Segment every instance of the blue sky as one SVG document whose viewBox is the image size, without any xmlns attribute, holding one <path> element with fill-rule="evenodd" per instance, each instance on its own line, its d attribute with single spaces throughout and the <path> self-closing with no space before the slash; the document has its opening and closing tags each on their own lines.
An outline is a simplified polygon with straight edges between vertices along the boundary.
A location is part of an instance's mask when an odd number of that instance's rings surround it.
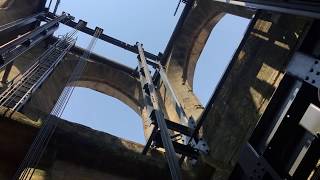
<svg viewBox="0 0 320 180">
<path fill-rule="evenodd" d="M 173 16 L 178 1 L 170 0 L 110 0 L 106 1 L 96 0 L 62 0 L 58 10 L 58 15 L 63 11 L 67 12 L 76 17 L 76 20 L 82 19 L 88 22 L 88 26 L 92 28 L 98 26 L 104 29 L 104 33 L 128 43 L 133 44 L 138 41 L 144 44 L 145 49 L 155 54 L 159 52 L 163 52 L 176 24 L 183 7 L 181 6 L 177 15 Z M 130 140 L 143 144 L 145 143 L 141 121 L 141 118 L 131 109 L 120 101 L 116 99 L 89 89 L 83 88 L 76 88 L 62 117 L 65 119 L 75 122 Z M 203 105 L 206 104 L 232 56 L 243 35 L 249 20 L 231 15 L 226 15 L 213 30 L 197 65 L 194 80 L 194 91 Z M 98 40 L 94 52 L 126 65 L 133 68 L 137 66 L 136 55 L 114 46 Z M 79 33 L 77 45 L 82 47 L 86 47 L 91 38 L 83 33 Z M 61 26 L 55 35 L 61 35 L 71 30 L 69 27 Z"/>
</svg>

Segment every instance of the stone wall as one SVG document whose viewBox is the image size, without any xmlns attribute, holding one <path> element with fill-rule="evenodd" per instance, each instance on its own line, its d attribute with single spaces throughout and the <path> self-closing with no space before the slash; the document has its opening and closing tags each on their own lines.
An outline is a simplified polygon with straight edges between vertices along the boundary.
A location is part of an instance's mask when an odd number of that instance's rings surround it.
<svg viewBox="0 0 320 180">
<path fill-rule="evenodd" d="M 258 20 L 255 24 L 253 29 L 243 41 L 243 46 L 234 57 L 231 65 L 225 79 L 221 84 L 221 88 L 216 91 L 214 104 L 209 107 L 209 112 L 205 119 L 205 123 L 202 132 L 210 148 L 210 152 L 208 156 L 204 156 L 203 160 L 211 169 L 211 173 L 212 179 L 227 179 L 237 161 L 242 146 L 247 140 L 265 109 L 273 93 L 282 79 L 284 70 L 290 57 L 292 52 L 296 49 L 308 28 L 312 20 L 301 17 L 277 14 L 263 13 L 258 15 Z M 191 11 L 182 27 L 181 32 L 174 43 L 170 58 L 167 64 L 167 71 L 168 77 L 188 117 L 196 121 L 198 121 L 204 109 L 203 105 L 198 100 L 192 89 L 194 69 L 203 48 L 209 36 L 211 31 L 224 14 L 236 10 L 241 12 L 241 9 L 235 9 L 231 6 L 226 7 L 218 3 L 216 4 L 206 0 L 198 2 Z M 162 85 L 161 93 L 165 102 L 166 108 L 171 120 L 178 122 L 179 120 L 169 95 Z M 247 12 L 249 14 L 246 10 L 242 9 L 243 14 Z"/>
<path fill-rule="evenodd" d="M 94 130 L 90 128 L 74 123 L 69 122 L 52 116 L 50 120 L 58 121 L 59 124 L 54 135 L 51 140 L 47 149 L 37 168 L 34 179 L 43 179 L 66 180 L 72 177 L 78 179 L 152 179 L 167 179 L 169 176 L 166 162 L 161 152 L 153 152 L 153 157 L 142 155 L 143 145 L 138 144 L 127 140 L 121 139 L 106 133 Z M 10 179 L 23 159 L 27 151 L 41 124 L 42 120 L 35 121 L 30 119 L 21 113 L 8 111 L 7 108 L 0 108 L 1 119 L 0 124 L 0 179 Z"/>
</svg>

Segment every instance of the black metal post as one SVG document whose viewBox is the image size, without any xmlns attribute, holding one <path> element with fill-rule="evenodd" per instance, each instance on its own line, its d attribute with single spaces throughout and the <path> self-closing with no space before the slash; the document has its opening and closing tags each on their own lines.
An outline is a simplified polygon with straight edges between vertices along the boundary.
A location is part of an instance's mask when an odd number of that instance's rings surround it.
<svg viewBox="0 0 320 180">
<path fill-rule="evenodd" d="M 55 3 L 55 7 L 53 13 L 54 14 L 56 14 L 58 7 L 61 1 L 59 0 L 57 0 L 56 5 Z"/>
</svg>

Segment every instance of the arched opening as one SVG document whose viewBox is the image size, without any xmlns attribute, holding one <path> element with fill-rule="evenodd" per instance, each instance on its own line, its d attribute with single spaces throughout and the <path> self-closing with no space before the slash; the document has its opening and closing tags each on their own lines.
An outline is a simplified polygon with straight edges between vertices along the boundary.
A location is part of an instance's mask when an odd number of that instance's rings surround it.
<svg viewBox="0 0 320 180">
<path fill-rule="evenodd" d="M 198 61 L 197 62 L 195 71 L 193 79 L 193 90 L 199 99 L 202 105 L 206 105 L 215 88 L 228 65 L 233 55 L 242 39 L 247 27 L 250 20 L 242 17 L 236 16 L 230 14 L 226 14 L 218 23 L 212 30 L 203 50 L 202 51 Z"/>
<path fill-rule="evenodd" d="M 97 26 L 104 29 L 104 33 L 125 42 L 133 45 L 138 41 L 143 43 L 146 50 L 154 54 L 158 54 L 164 50 L 168 42 L 183 8 L 180 8 L 176 16 L 173 16 L 176 6 L 176 2 L 169 0 L 153 2 L 147 0 L 129 1 L 104 1 L 94 0 L 90 1 L 84 0 L 80 0 L 76 2 L 70 1 L 62 1 L 58 9 L 57 14 L 61 14 L 62 11 L 69 13 L 76 18 L 76 22 L 80 19 L 88 22 L 87 26 L 93 29 Z M 137 55 L 124 50 L 104 42 L 98 40 L 93 52 L 109 59 L 115 60 L 129 67 L 133 70 L 137 67 Z M 109 77 L 105 76 L 104 79 L 99 79 L 99 87 L 104 90 L 109 89 L 113 89 L 108 91 L 110 96 L 116 96 L 120 101 L 133 104 L 138 102 L 133 102 L 128 97 L 134 95 L 138 96 L 139 94 L 135 89 L 128 94 L 121 92 L 115 95 L 115 92 L 124 87 L 116 87 L 120 84 L 127 84 L 127 86 L 135 86 L 136 84 L 130 83 L 128 79 L 121 79 L 120 83 L 109 84 L 104 81 L 108 78 L 113 79 L 116 77 Z M 76 45 L 85 49 L 91 38 L 91 37 L 79 31 Z M 61 24 L 55 35 L 63 35 L 72 29 Z M 105 109 L 112 109 L 110 115 L 119 114 L 128 114 L 122 111 L 123 107 L 111 107 Z M 77 101 L 76 98 L 85 99 L 89 99 L 93 96 L 97 96 L 93 90 L 87 94 L 83 94 L 83 97 L 73 96 L 74 101 Z M 141 117 L 131 114 L 126 117 L 132 121 L 141 123 Z M 141 140 L 131 139 L 130 136 L 123 136 L 110 132 L 112 134 L 142 143 L 145 142 Z M 77 110 L 65 119 L 78 119 L 73 117 L 78 117 Z M 114 118 L 109 118 L 107 112 L 103 118 L 108 118 L 114 121 L 122 121 L 115 116 Z M 126 133 L 127 129 L 122 129 L 120 125 L 115 127 L 120 131 Z M 120 103 L 114 102 L 113 98 L 109 98 L 108 104 Z M 96 122 L 92 122 L 84 125 L 91 127 L 94 126 Z M 54 0 L 50 10 L 53 10 L 56 0 Z M 108 87 L 102 87 L 105 82 Z M 82 82 L 86 88 L 86 82 Z M 123 123 L 128 122 L 124 118 Z M 88 81 L 86 78 L 82 81 Z M 136 112 L 141 109 L 135 109 Z M 80 90 L 77 88 L 76 93 Z M 72 108 L 72 104 L 68 106 Z M 108 132 L 108 130 L 102 130 Z"/>
<path fill-rule="evenodd" d="M 96 130 L 105 132 L 116 136 L 122 138 L 143 144 L 145 144 L 145 139 L 144 139 L 142 123 L 140 116 L 133 110 L 131 108 L 120 101 L 112 97 L 95 91 L 88 88 L 76 87 L 64 112 L 62 118 L 67 120 L 87 126 Z"/>
</svg>

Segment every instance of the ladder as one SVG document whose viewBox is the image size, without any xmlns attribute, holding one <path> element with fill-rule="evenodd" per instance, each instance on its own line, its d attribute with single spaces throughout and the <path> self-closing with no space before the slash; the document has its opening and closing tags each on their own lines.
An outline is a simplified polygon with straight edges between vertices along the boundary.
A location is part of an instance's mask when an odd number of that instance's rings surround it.
<svg viewBox="0 0 320 180">
<path fill-rule="evenodd" d="M 10 85 L 8 87 L 0 96 L 0 105 L 10 108 L 15 111 L 19 111 L 24 104 L 29 100 L 31 96 L 43 83 L 46 79 L 67 53 L 74 45 L 76 40 L 66 35 L 61 38 L 54 44 L 49 47 L 44 53 L 39 56 L 34 64 L 30 67 L 16 80 Z"/>
</svg>

